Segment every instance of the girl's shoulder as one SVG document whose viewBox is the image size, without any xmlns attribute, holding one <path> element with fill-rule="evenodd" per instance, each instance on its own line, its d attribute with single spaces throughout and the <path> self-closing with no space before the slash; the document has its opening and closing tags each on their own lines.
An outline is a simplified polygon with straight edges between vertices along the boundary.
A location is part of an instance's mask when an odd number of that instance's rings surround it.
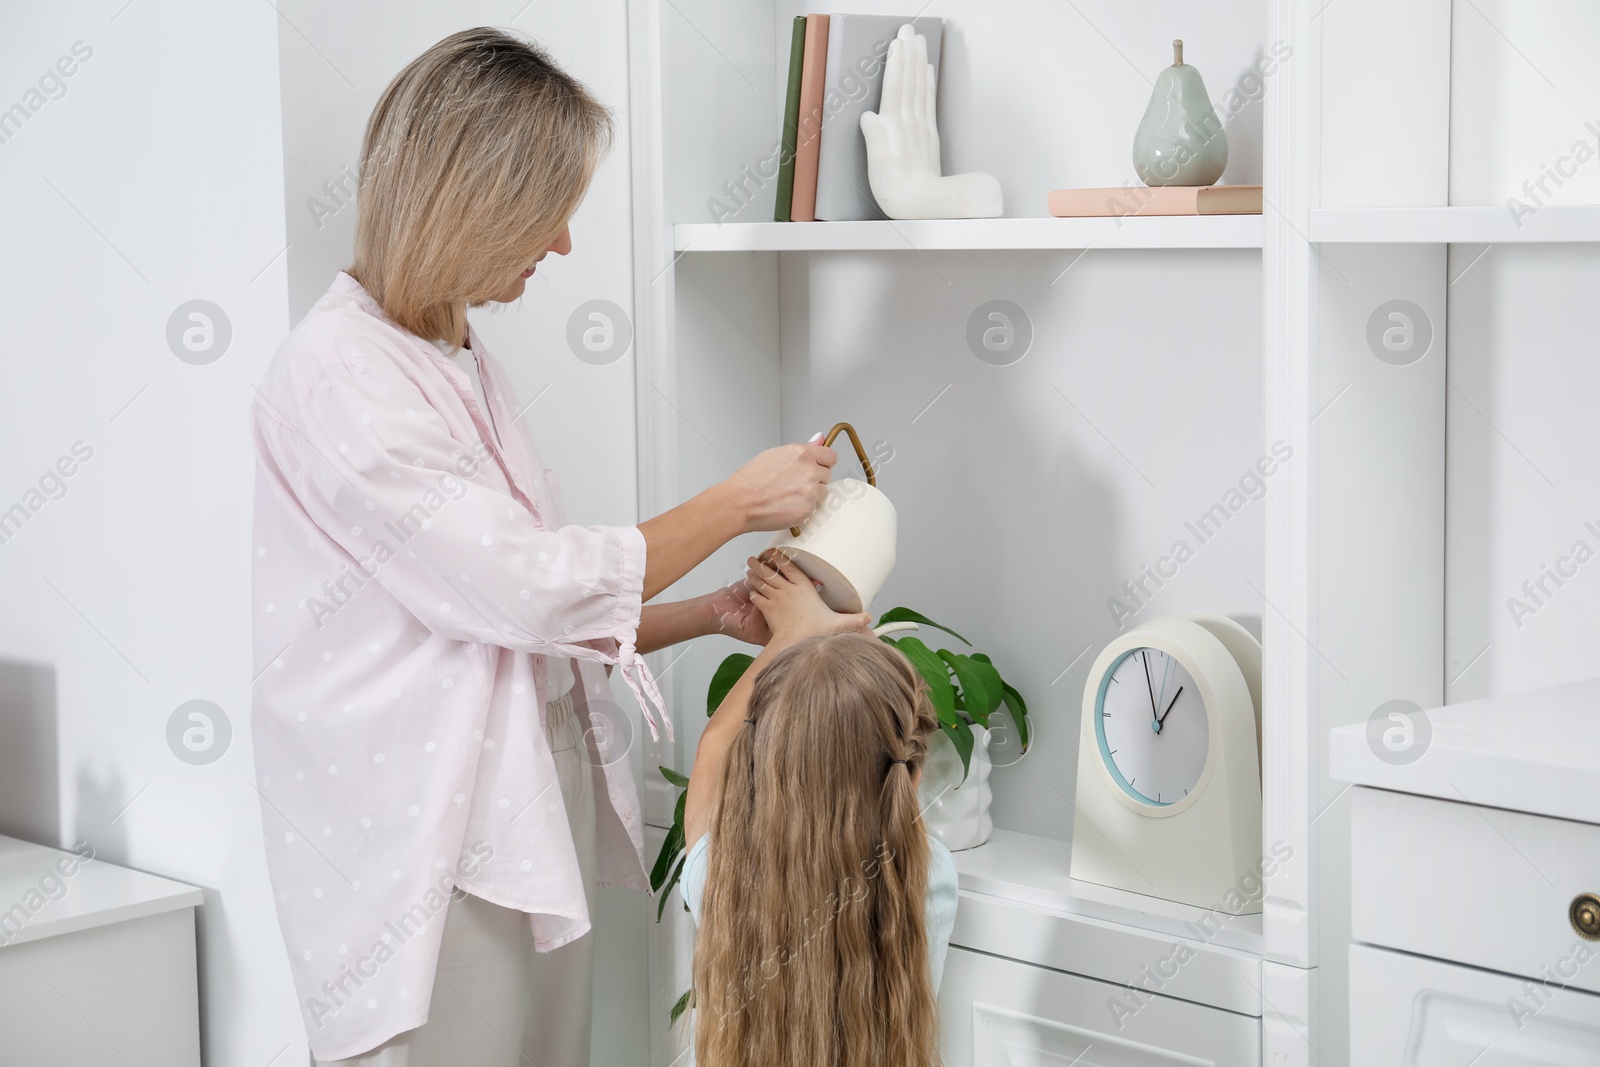
<svg viewBox="0 0 1600 1067">
<path fill-rule="evenodd" d="M 941 841 L 929 834 L 928 838 L 930 850 L 927 885 L 925 896 L 925 907 L 931 927 L 953 923 L 959 894 L 959 875 L 955 859 L 950 851 Z"/>
<path fill-rule="evenodd" d="M 700 920 L 700 905 L 705 883 L 710 834 L 704 834 L 692 846 L 684 860 L 679 881 L 681 893 L 695 923 L 698 927 Z"/>
</svg>

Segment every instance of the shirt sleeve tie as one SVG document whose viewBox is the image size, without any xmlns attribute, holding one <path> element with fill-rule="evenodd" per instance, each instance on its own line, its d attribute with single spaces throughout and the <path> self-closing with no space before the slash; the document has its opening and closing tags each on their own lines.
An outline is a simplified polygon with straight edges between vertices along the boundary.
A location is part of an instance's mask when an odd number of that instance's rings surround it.
<svg viewBox="0 0 1600 1067">
<path fill-rule="evenodd" d="M 619 638 L 618 661 L 620 671 L 639 704 L 653 740 L 660 740 L 656 719 L 651 711 L 652 705 L 659 711 L 668 741 L 674 740 L 673 726 L 655 678 L 632 640 Z"/>
</svg>

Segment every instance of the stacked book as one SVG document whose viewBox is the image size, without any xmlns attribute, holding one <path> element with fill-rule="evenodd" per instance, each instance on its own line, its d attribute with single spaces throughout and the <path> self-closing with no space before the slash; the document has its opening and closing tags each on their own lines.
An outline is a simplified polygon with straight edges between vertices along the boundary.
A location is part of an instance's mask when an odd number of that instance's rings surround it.
<svg viewBox="0 0 1600 1067">
<path fill-rule="evenodd" d="M 1048 194 L 1049 213 L 1057 217 L 1104 217 L 1245 214 L 1261 214 L 1263 210 L 1263 186 L 1256 185 L 1188 187 L 1184 186 L 1147 187 L 1130 182 L 1121 187 L 1054 190 Z"/>
<path fill-rule="evenodd" d="M 866 146 L 860 126 L 861 114 L 878 110 L 888 49 L 902 25 L 909 24 L 926 39 L 928 58 L 937 79 L 943 19 L 850 14 L 811 14 L 794 18 L 775 214 L 775 221 L 874 220 L 885 218 L 872 196 L 868 181 Z"/>
</svg>

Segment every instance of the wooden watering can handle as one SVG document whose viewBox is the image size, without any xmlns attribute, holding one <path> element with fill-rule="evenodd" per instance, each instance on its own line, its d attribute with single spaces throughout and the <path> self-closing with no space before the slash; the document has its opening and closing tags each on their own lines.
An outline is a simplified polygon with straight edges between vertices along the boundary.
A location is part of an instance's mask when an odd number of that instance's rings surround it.
<svg viewBox="0 0 1600 1067">
<path fill-rule="evenodd" d="M 832 427 L 822 442 L 823 447 L 830 447 L 841 432 L 848 435 L 863 469 L 869 485 L 876 487 L 876 474 L 856 431 L 852 425 L 846 422 L 839 422 Z M 802 529 L 798 526 L 793 526 L 789 529 L 793 536 L 799 537 Z"/>
</svg>

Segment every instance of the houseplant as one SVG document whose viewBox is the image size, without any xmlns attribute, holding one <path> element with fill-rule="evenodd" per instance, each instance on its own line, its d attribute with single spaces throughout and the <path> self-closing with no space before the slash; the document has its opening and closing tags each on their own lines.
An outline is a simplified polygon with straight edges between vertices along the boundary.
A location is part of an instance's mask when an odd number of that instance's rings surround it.
<svg viewBox="0 0 1600 1067">
<path fill-rule="evenodd" d="M 1022 752 L 1030 743 L 1027 707 L 1023 696 L 1003 679 L 988 656 L 980 652 L 963 653 L 931 648 L 924 641 L 905 632 L 926 626 L 945 632 L 971 648 L 971 643 L 959 633 L 910 609 L 899 606 L 881 614 L 873 633 L 899 649 L 924 678 L 941 733 L 931 743 L 920 789 L 929 832 L 953 849 L 971 847 L 987 838 L 989 796 L 987 781 L 990 718 L 1004 707 L 1014 722 Z M 658 896 L 658 922 L 662 916 L 667 898 L 684 870 L 686 775 L 661 766 L 662 777 L 680 790 L 672 823 L 650 873 L 651 888 Z M 707 716 L 711 715 L 755 659 L 746 653 L 733 653 L 718 666 L 707 689 Z M 974 782 L 982 787 L 949 803 L 944 800 L 966 782 L 976 760 L 980 769 Z M 688 1005 L 689 992 L 671 1010 L 674 1023 Z"/>
</svg>

